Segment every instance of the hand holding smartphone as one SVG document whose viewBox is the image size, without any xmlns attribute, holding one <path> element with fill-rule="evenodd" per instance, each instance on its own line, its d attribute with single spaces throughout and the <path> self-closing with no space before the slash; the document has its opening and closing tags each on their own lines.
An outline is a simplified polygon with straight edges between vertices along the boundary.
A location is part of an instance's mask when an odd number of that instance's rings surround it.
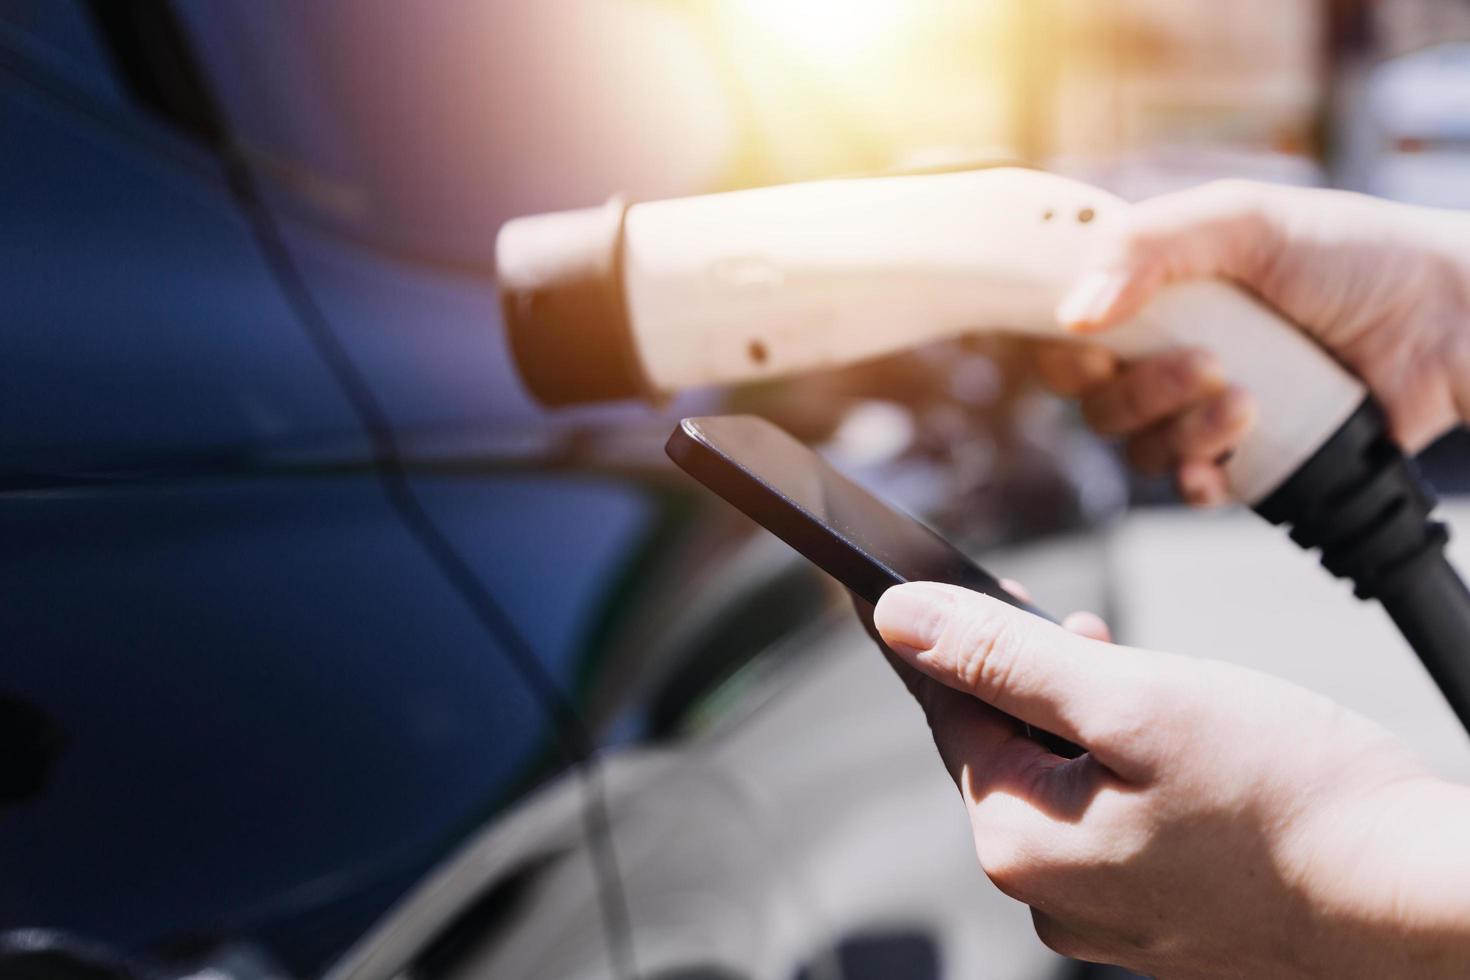
<svg viewBox="0 0 1470 980">
<path fill-rule="evenodd" d="M 911 581 L 939 581 L 980 592 L 1047 619 L 1052 618 L 1005 590 L 997 579 L 925 525 L 887 505 L 831 466 L 827 461 L 774 424 L 753 416 L 716 416 L 683 419 L 667 442 L 666 451 L 677 465 L 767 529 L 872 606 L 889 587 Z M 1084 750 L 1056 736 L 1027 731 L 1057 754 L 1073 758 Z"/>
</svg>

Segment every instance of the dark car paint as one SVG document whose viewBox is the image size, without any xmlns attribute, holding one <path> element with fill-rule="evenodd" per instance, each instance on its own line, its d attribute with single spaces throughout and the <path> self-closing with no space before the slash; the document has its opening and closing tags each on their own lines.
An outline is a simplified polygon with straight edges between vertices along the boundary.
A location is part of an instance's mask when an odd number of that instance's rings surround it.
<svg viewBox="0 0 1470 980">
<path fill-rule="evenodd" d="M 368 438 L 274 282 L 211 151 L 127 97 L 89 20 L 73 5 L 13 4 L 0 13 L 0 196 L 5 326 L 0 332 L 0 632 L 7 646 L 0 690 L 50 725 L 34 754 L 45 778 L 2 811 L 0 931 L 36 926 L 162 960 L 223 942 L 253 942 L 294 973 L 314 973 L 336 957 L 469 832 L 569 765 L 548 713 L 403 528 L 375 477 Z M 532 644 L 545 672 L 614 742 L 675 733 L 688 707 L 776 634 L 821 613 L 831 593 L 806 587 L 756 635 L 649 658 L 637 620 L 660 605 L 653 584 L 677 579 L 750 532 L 728 514 L 708 520 L 706 502 L 658 461 L 668 417 L 628 406 L 545 417 L 522 392 L 507 358 L 492 285 L 461 272 L 404 263 L 309 224 L 285 225 L 293 258 L 398 432 L 419 498 Z M 611 430 L 630 445 L 605 465 L 584 451 Z M 700 526 L 698 554 L 683 542 Z"/>
</svg>

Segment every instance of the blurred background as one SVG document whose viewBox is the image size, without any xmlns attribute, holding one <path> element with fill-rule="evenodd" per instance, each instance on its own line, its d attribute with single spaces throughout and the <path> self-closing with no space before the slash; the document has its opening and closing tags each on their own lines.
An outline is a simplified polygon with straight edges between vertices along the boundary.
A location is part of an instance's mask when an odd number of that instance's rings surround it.
<svg viewBox="0 0 1470 980">
<path fill-rule="evenodd" d="M 1025 581 L 1045 609 L 1101 611 L 1123 640 L 1251 663 L 1322 690 L 1402 732 L 1446 775 L 1470 776 L 1470 746 L 1397 634 L 1250 513 L 1184 514 L 1165 485 L 1133 479 L 1068 406 L 1036 391 L 1024 347 L 999 339 L 942 344 L 842 371 L 676 400 L 544 411 L 522 389 L 506 348 L 491 271 L 499 224 L 526 213 L 861 173 L 1019 163 L 1080 177 L 1132 199 L 1225 176 L 1343 187 L 1427 205 L 1470 206 L 1470 2 L 1447 0 L 452 0 L 411 6 L 386 0 L 0 1 L 0 637 L 0 962 L 8 975 L 297 977 L 1022 978 L 1122 976 L 1058 959 L 1036 942 L 1026 910 L 996 893 L 976 867 L 963 816 L 914 707 L 855 622 L 839 589 L 669 466 L 661 446 L 680 414 L 753 410 L 799 434 L 859 480 L 957 540 L 995 572 Z M 1457 433 L 1429 450 L 1423 463 L 1442 492 L 1466 490 L 1465 441 Z"/>
</svg>

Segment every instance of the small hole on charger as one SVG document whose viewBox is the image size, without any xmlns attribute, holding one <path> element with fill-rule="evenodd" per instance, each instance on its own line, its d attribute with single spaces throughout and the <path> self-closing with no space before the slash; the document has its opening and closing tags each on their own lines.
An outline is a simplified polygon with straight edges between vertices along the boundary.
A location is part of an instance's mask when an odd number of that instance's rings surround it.
<svg viewBox="0 0 1470 980">
<path fill-rule="evenodd" d="M 768 350 L 765 344 L 758 340 L 752 340 L 748 346 L 748 354 L 752 362 L 759 365 L 766 363 L 769 356 Z"/>
<path fill-rule="evenodd" d="M 1095 218 L 1095 211 L 1091 208 L 1083 208 L 1078 212 L 1077 219 L 1080 223 L 1089 223 Z"/>
<path fill-rule="evenodd" d="M 1042 213 L 1042 222 L 1050 222 L 1054 217 L 1054 211 L 1050 209 L 1047 210 Z"/>
</svg>

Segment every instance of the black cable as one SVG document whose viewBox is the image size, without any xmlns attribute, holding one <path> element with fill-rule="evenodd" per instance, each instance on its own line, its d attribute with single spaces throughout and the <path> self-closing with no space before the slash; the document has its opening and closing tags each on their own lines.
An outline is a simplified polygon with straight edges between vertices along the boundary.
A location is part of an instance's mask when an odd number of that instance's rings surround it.
<svg viewBox="0 0 1470 980">
<path fill-rule="evenodd" d="M 1470 730 L 1470 648 L 1465 643 L 1470 634 L 1470 591 L 1442 554 L 1436 554 L 1403 578 L 1402 587 L 1379 595 L 1381 604 L 1416 653 L 1462 723 Z"/>
</svg>

